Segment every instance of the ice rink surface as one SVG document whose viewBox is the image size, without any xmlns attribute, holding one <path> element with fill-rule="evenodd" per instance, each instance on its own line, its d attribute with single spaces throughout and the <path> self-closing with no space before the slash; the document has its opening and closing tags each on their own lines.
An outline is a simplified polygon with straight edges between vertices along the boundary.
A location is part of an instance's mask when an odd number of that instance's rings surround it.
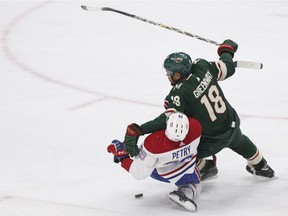
<svg viewBox="0 0 288 216">
<path fill-rule="evenodd" d="M 258 180 L 245 171 L 246 161 L 227 148 L 218 154 L 219 178 L 203 183 L 203 191 L 197 199 L 198 211 L 195 215 L 204 216 L 222 216 L 265 215 L 282 216 L 287 215 L 288 179 L 288 134 L 288 88 L 287 84 L 288 72 L 287 56 L 288 44 L 288 1 L 265 1 L 0 1 L 0 216 L 73 216 L 162 215 L 169 216 L 194 214 L 182 209 L 168 199 L 167 194 L 176 187 L 149 179 L 137 181 L 112 161 L 112 156 L 106 152 L 106 147 L 114 138 L 123 139 L 126 126 L 132 122 L 143 123 L 154 118 L 164 111 L 162 102 L 171 88 L 161 64 L 170 52 L 181 51 L 189 53 L 193 59 L 202 58 L 213 61 L 218 59 L 217 46 L 111 12 L 88 12 L 81 9 L 80 4 L 111 7 L 184 30 L 220 42 L 228 38 L 235 40 L 240 45 L 234 59 L 263 62 L 263 70 L 238 69 L 234 76 L 221 83 L 226 96 L 241 117 L 243 131 L 259 148 L 276 173 L 276 178 L 268 181 Z M 134 194 L 144 193 L 143 199 L 135 199 Z"/>
</svg>

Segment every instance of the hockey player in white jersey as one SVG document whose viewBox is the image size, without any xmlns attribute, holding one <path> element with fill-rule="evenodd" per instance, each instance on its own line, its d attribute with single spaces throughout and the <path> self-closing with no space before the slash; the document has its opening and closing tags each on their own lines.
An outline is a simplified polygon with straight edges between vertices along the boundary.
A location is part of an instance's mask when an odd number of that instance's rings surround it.
<svg viewBox="0 0 288 216">
<path fill-rule="evenodd" d="M 171 200 L 190 211 L 197 211 L 197 206 L 194 200 L 201 191 L 202 187 L 200 179 L 200 174 L 195 163 L 196 161 L 197 148 L 199 143 L 202 131 L 202 128 L 199 122 L 193 118 L 187 118 L 187 116 L 178 112 L 168 113 L 167 125 L 166 130 L 156 131 L 146 137 L 140 148 L 140 154 L 133 159 L 131 159 L 124 149 L 123 143 L 118 140 L 113 140 L 111 144 L 107 147 L 108 152 L 114 154 L 114 162 L 117 163 L 121 162 L 121 166 L 127 171 L 136 179 L 144 179 L 150 176 L 151 177 L 157 180 L 169 183 L 174 183 L 178 188 L 167 195 Z"/>
</svg>

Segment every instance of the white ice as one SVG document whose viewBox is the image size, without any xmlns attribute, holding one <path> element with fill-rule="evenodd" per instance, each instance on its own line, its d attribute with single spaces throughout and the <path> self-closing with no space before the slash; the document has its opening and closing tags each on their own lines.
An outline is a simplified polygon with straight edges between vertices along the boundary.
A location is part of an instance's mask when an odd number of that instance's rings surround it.
<svg viewBox="0 0 288 216">
<path fill-rule="evenodd" d="M 216 180 L 204 183 L 203 191 L 197 200 L 198 211 L 195 215 L 231 216 L 256 215 L 287 216 L 288 178 L 288 134 L 288 88 L 287 84 L 288 72 L 287 56 L 288 44 L 288 1 L 58 1 L 0 1 L 0 216 L 72 216 L 161 215 L 170 216 L 191 214 L 170 201 L 166 195 L 176 186 L 148 179 L 137 181 L 117 164 L 112 163 L 112 156 L 106 152 L 106 147 L 113 138 L 123 139 L 126 126 L 132 122 L 143 123 L 156 117 L 163 111 L 162 102 L 171 88 L 162 68 L 163 59 L 172 52 L 181 51 L 189 53 L 193 59 L 200 57 L 209 60 L 217 60 L 217 46 L 112 12 L 88 12 L 81 9 L 80 4 L 111 7 L 178 28 L 220 42 L 229 37 L 240 45 L 234 59 L 263 62 L 263 70 L 238 69 L 235 75 L 221 84 L 228 99 L 238 112 L 242 121 L 242 131 L 254 141 L 277 174 L 273 180 L 263 181 L 256 179 L 245 170 L 246 161 L 227 148 L 218 154 L 219 175 Z M 135 199 L 134 194 L 144 193 L 143 199 Z"/>
</svg>

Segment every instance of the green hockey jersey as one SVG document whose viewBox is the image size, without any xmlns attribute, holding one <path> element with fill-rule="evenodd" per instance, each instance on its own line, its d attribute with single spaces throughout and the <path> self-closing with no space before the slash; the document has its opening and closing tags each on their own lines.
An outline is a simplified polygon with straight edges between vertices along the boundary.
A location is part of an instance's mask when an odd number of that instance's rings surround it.
<svg viewBox="0 0 288 216">
<path fill-rule="evenodd" d="M 226 99 L 218 83 L 218 82 L 227 78 L 233 75 L 235 71 L 234 63 L 230 54 L 222 54 L 218 62 L 209 62 L 203 59 L 198 59 L 194 61 L 191 69 L 191 73 L 187 78 L 177 83 L 171 90 L 165 101 L 166 112 L 163 113 L 155 119 L 141 125 L 145 133 L 150 133 L 161 129 L 165 129 L 166 125 L 166 114 L 172 111 L 176 110 L 184 113 L 188 116 L 193 117 L 201 123 L 203 130 L 203 135 L 212 136 L 218 135 L 225 132 L 235 125 L 234 119 L 236 114 L 235 111 Z"/>
</svg>

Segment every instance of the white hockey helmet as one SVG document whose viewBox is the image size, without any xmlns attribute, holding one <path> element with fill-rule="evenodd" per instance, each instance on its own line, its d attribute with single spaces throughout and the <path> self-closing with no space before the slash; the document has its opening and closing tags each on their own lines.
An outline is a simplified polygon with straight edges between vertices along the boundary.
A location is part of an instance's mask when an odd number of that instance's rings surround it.
<svg viewBox="0 0 288 216">
<path fill-rule="evenodd" d="M 189 123 L 188 118 L 185 114 L 178 112 L 174 112 L 168 117 L 165 133 L 166 137 L 172 141 L 183 141 L 188 133 L 189 129 Z"/>
</svg>

